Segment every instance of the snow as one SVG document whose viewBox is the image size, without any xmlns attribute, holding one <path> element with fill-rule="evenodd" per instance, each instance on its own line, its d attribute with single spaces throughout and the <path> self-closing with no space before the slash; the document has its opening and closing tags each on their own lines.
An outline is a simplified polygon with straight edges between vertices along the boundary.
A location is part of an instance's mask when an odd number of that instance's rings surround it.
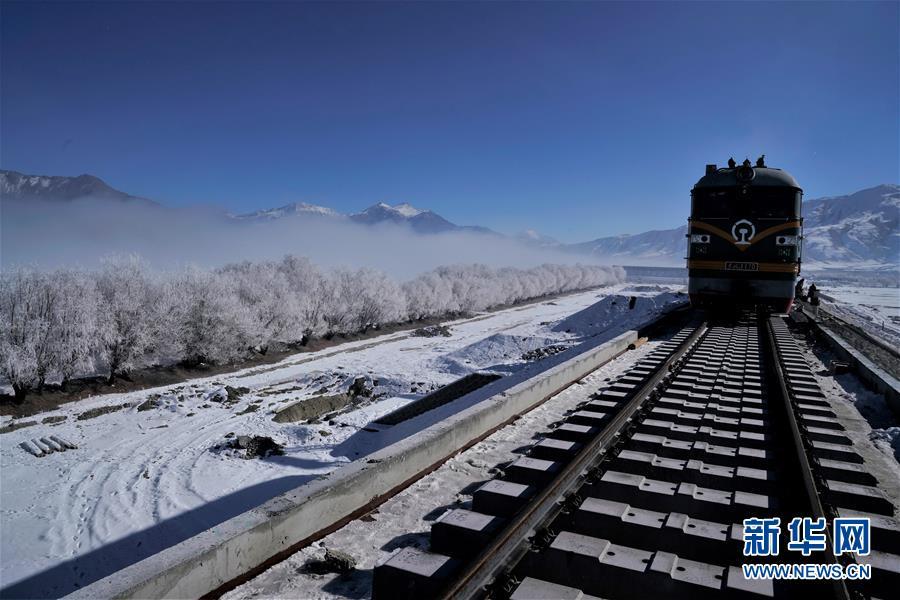
<svg viewBox="0 0 900 600">
<path fill-rule="evenodd" d="M 397 212 L 403 216 L 408 218 L 413 217 L 424 212 L 424 211 L 413 206 L 407 203 L 402 203 L 394 206 L 384 205 L 384 206 Z"/>
<path fill-rule="evenodd" d="M 384 202 L 380 202 L 375 206 L 385 211 L 396 213 L 404 217 L 409 218 L 414 217 L 427 211 L 417 208 L 408 203 L 403 203 L 395 205 L 391 205 Z"/>
<path fill-rule="evenodd" d="M 616 323 L 625 320 L 633 314 L 649 315 L 666 311 L 682 301 L 683 296 L 677 293 L 667 292 L 648 297 L 636 296 L 636 301 L 633 309 L 629 308 L 629 298 L 621 295 L 611 295 L 596 303 L 564 319 L 553 327 L 553 331 L 571 333 L 580 336 L 584 339 L 605 332 Z M 636 286 L 631 286 L 631 290 L 640 289 Z M 633 290 L 632 294 L 641 293 Z"/>
<path fill-rule="evenodd" d="M 239 215 L 235 215 L 234 218 L 241 219 L 276 219 L 290 215 L 298 215 L 309 214 L 330 217 L 343 217 L 344 215 L 328 207 L 301 202 L 290 204 L 276 208 L 257 211 L 251 213 Z"/>
<path fill-rule="evenodd" d="M 822 286 L 822 300 L 827 309 L 846 321 L 859 327 L 868 333 L 889 343 L 896 347 L 900 347 L 900 288 L 894 287 L 879 288 L 830 286 Z"/>
<path fill-rule="evenodd" d="M 849 304 L 878 311 L 889 318 L 900 318 L 900 288 L 895 287 L 881 288 L 855 287 L 835 287 L 822 290 L 834 298 L 838 303 Z"/>
<path fill-rule="evenodd" d="M 474 370 L 488 370 L 499 371 L 508 370 L 511 365 L 505 369 L 500 365 L 507 361 L 517 361 L 521 355 L 526 352 L 549 346 L 559 340 L 543 336 L 532 336 L 512 335 L 505 333 L 498 333 L 459 349 L 448 353 L 442 357 L 441 362 L 444 369 L 453 374 L 463 375 Z"/>
<path fill-rule="evenodd" d="M 610 296 L 626 286 L 620 285 L 448 322 L 452 337 L 420 337 L 401 332 L 290 357 L 278 363 L 153 389 L 87 398 L 41 416 L 68 416 L 61 424 L 26 427 L 0 436 L 0 526 L 2 532 L 0 580 L 20 596 L 58 596 L 71 591 L 74 581 L 84 585 L 204 530 L 390 442 L 390 436 L 361 434 L 360 429 L 375 419 L 467 373 L 482 369 L 511 374 L 526 365 L 522 353 L 549 344 L 571 345 L 592 336 L 612 337 L 665 309 L 677 298 L 672 292 L 627 292 L 640 297 L 634 311 L 622 312 L 627 296 Z M 357 377 L 365 377 L 374 387 L 373 400 L 320 423 L 274 423 L 273 410 L 316 395 L 345 392 Z M 285 447 L 285 456 L 246 461 L 221 448 L 228 434 L 270 436 Z M 19 447 L 20 442 L 53 433 L 76 444 L 79 448 L 37 459 Z M 132 406 L 85 421 L 74 418 L 87 409 L 127 404 Z M 224 386 L 251 390 L 231 406 L 223 401 Z M 160 407 L 138 412 L 137 405 L 153 397 Z M 615 317 L 604 317 L 603 310 L 615 311 Z M 600 298 L 599 308 L 584 312 Z M 565 320 L 570 324 L 562 330 L 556 326 Z"/>
</svg>

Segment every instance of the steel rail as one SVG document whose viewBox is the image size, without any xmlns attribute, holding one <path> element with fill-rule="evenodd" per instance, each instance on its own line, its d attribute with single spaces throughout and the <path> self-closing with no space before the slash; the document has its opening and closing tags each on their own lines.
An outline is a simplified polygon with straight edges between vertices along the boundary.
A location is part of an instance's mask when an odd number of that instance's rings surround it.
<svg viewBox="0 0 900 600">
<path fill-rule="evenodd" d="M 781 365 L 781 355 L 770 318 L 766 318 L 765 323 L 769 345 L 769 353 L 778 383 L 778 387 L 784 406 L 791 432 L 795 451 L 800 464 L 801 473 L 808 500 L 814 517 L 828 519 L 829 515 L 821 500 L 821 494 L 807 452 L 806 446 L 794 409 L 790 394 L 786 382 L 786 377 Z M 836 579 L 833 583 L 836 597 L 842 600 L 850 600 L 851 596 L 844 580 Z M 835 564 L 840 564 L 833 552 L 833 539 L 830 531 L 827 526 L 825 531 L 827 550 L 824 554 Z"/>
<path fill-rule="evenodd" d="M 539 530 L 542 524 L 550 522 L 565 506 L 560 501 L 586 474 L 596 459 L 615 439 L 626 424 L 642 405 L 650 394 L 669 373 L 670 367 L 683 357 L 697 342 L 709 328 L 704 321 L 673 353 L 635 394 L 631 400 L 616 415 L 578 454 L 500 533 L 466 568 L 463 572 L 441 596 L 444 600 L 462 598 L 473 598 L 481 596 L 487 591 L 487 587 L 524 553 L 522 542 Z"/>
</svg>

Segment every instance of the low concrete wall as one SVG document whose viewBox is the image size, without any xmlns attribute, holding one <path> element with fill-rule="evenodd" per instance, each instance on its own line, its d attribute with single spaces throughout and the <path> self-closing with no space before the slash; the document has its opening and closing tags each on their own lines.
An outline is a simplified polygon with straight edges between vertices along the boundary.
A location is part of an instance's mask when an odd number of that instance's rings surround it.
<svg viewBox="0 0 900 600">
<path fill-rule="evenodd" d="M 900 382 L 853 347 L 836 333 L 820 323 L 816 322 L 816 326 L 821 334 L 829 344 L 834 352 L 843 360 L 849 363 L 860 378 L 875 390 L 884 395 L 887 403 L 896 416 L 900 419 Z"/>
<path fill-rule="evenodd" d="M 262 505 L 81 589 L 67 597 L 88 599 L 129 597 L 150 598 L 198 598 L 245 574 L 296 545 L 341 522 L 379 498 L 386 499 L 392 491 L 413 480 L 513 418 L 537 405 L 624 351 L 639 337 L 636 331 L 628 331 L 601 345 L 590 348 L 531 378 L 521 382 L 405 439 L 269 501 Z"/>
<path fill-rule="evenodd" d="M 900 382 L 884 369 L 875 363 L 852 345 L 837 332 L 833 330 L 819 319 L 815 309 L 818 308 L 836 321 L 854 328 L 854 333 L 889 351 L 895 351 L 882 341 L 877 339 L 858 328 L 848 323 L 822 306 L 816 307 L 802 301 L 800 314 L 814 327 L 817 335 L 821 337 L 841 360 L 848 362 L 858 376 L 869 386 L 876 391 L 883 394 L 889 407 L 896 416 L 900 419 Z M 797 313 L 793 313 L 793 318 L 797 319 Z"/>
</svg>

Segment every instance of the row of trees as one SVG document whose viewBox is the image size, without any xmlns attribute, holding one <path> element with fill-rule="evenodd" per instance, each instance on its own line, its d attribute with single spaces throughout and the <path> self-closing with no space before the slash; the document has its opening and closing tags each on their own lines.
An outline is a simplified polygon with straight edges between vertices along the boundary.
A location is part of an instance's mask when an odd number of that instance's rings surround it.
<svg viewBox="0 0 900 600">
<path fill-rule="evenodd" d="M 622 270 L 607 267 L 545 265 L 525 270 L 510 268 L 493 269 L 482 265 L 442 267 L 400 284 L 376 270 L 319 269 L 306 259 L 288 255 L 280 261 L 232 264 L 216 270 L 189 268 L 173 273 L 154 273 L 137 257 L 107 259 L 99 271 L 87 272 L 67 269 L 49 272 L 21 269 L 0 273 L 0 374 L 20 397 L 32 389 L 41 390 L 48 381 L 67 381 L 75 377 L 105 372 L 110 379 L 151 364 L 235 362 L 256 353 L 265 353 L 270 347 L 302 343 L 315 337 L 362 332 L 382 325 L 432 317 L 445 318 L 548 295 L 598 286 L 622 279 Z"/>
</svg>

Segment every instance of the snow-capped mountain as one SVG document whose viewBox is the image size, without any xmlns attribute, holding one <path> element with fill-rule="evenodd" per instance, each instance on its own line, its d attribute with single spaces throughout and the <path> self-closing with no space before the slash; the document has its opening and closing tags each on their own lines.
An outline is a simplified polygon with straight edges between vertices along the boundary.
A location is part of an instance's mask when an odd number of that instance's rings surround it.
<svg viewBox="0 0 900 600">
<path fill-rule="evenodd" d="M 292 216 L 342 217 L 344 216 L 330 208 L 322 206 L 301 202 L 299 203 L 293 203 L 276 208 L 261 210 L 250 213 L 235 215 L 229 215 L 239 220 L 272 220 Z"/>
<path fill-rule="evenodd" d="M 884 184 L 848 195 L 806 200 L 803 205 L 804 227 L 803 258 L 805 265 L 814 268 L 876 268 L 897 269 L 900 265 L 900 184 Z M 564 245 L 560 248 L 576 253 L 607 257 L 625 263 L 629 261 L 645 264 L 683 266 L 686 249 L 686 225 L 671 229 L 607 237 L 583 243 Z"/>
<path fill-rule="evenodd" d="M 8 170 L 0 170 L 0 196 L 5 200 L 69 201 L 88 197 L 146 204 L 157 204 L 150 200 L 134 196 L 112 188 L 99 178 L 86 174 L 73 177 L 60 176 L 30 175 Z"/>
<path fill-rule="evenodd" d="M 488 228 L 477 226 L 458 225 L 449 221 L 431 210 L 420 209 L 407 203 L 391 205 L 382 202 L 372 206 L 359 213 L 350 214 L 349 218 L 354 222 L 366 225 L 370 225 L 387 222 L 408 226 L 416 232 L 422 234 L 432 234 L 448 232 L 468 232 L 498 236 L 501 235 Z"/>
<path fill-rule="evenodd" d="M 811 200 L 804 204 L 804 237 L 803 250 L 805 259 L 836 267 L 847 266 L 900 266 L 900 185 L 888 184 L 866 189 L 849 195 Z"/>
<path fill-rule="evenodd" d="M 459 226 L 431 211 L 418 208 L 408 203 L 392 205 L 380 202 L 358 213 L 344 214 L 327 207 L 304 203 L 295 203 L 273 209 L 262 210 L 251 213 L 230 216 L 238 220 L 273 220 L 288 217 L 325 217 L 344 220 L 366 226 L 389 223 L 410 227 L 414 231 L 421 234 L 431 234 L 455 231 L 469 231 L 499 235 L 486 228 L 471 226 Z"/>
<path fill-rule="evenodd" d="M 461 228 L 429 210 L 419 209 L 407 203 L 398 204 L 393 206 L 382 202 L 374 205 L 361 212 L 349 215 L 350 219 L 358 223 L 369 225 L 386 222 L 409 225 L 412 229 L 420 233 L 438 233 L 457 230 Z"/>
</svg>

